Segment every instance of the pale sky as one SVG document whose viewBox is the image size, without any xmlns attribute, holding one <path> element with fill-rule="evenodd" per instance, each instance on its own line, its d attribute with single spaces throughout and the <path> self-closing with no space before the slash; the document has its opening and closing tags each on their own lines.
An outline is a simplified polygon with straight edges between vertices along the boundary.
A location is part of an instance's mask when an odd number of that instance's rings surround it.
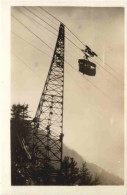
<svg viewBox="0 0 127 195">
<path fill-rule="evenodd" d="M 65 43 L 65 58 L 77 71 L 73 69 L 67 64 L 65 62 L 65 77 L 64 100 L 64 143 L 72 149 L 76 151 L 87 161 L 98 165 L 110 172 L 123 178 L 124 166 L 123 167 L 124 157 L 124 109 L 124 95 L 123 97 L 124 88 L 123 84 L 124 78 L 124 8 L 112 8 L 64 7 L 46 7 L 45 9 L 54 15 L 76 34 L 80 40 L 94 50 L 102 60 L 104 60 L 105 64 L 96 58 L 97 64 L 97 73 L 95 77 L 83 76 L 78 70 L 78 59 L 81 59 L 83 56 L 82 52 L 76 48 L 66 40 Z M 11 21 L 11 37 L 11 49 L 12 53 L 11 74 L 11 103 L 28 103 L 31 116 L 34 117 L 40 98 L 44 85 L 50 64 L 53 52 L 36 37 L 32 34 L 12 16 Z M 24 14 L 28 15 L 41 24 L 55 33 L 57 33 L 22 7 L 12 7 L 12 15 L 28 27 L 51 47 L 54 49 L 57 37 L 35 22 L 24 15 Z M 30 8 L 30 10 L 44 18 L 49 23 L 58 29 L 60 24 L 37 7 Z M 70 34 L 68 30 L 65 30 L 66 35 L 82 49 L 84 49 L 82 45 Z M 53 22 L 47 20 L 44 16 L 50 17 Z M 93 84 L 92 86 L 86 79 L 89 79 Z M 30 42 L 35 48 L 23 40 Z M 108 72 L 100 68 L 102 65 Z M 47 54 L 42 54 L 37 48 Z M 111 74 L 119 78 L 118 79 L 114 78 Z M 20 39 L 18 36 L 22 37 L 25 40 Z M 108 68 L 107 63 L 112 69 Z M 116 72 L 112 72 L 113 68 Z M 101 91 L 97 89 L 99 87 Z"/>
</svg>

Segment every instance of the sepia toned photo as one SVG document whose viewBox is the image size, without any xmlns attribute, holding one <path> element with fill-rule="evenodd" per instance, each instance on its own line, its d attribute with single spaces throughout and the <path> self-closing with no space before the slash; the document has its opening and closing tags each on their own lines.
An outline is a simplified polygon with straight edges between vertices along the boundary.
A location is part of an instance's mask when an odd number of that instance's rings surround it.
<svg viewBox="0 0 127 195">
<path fill-rule="evenodd" d="M 10 115 L 11 176 L 10 178 L 11 186 L 115 186 L 124 186 L 124 40 L 124 7 L 89 7 L 39 6 L 11 6 L 11 26 L 10 30 L 11 38 L 11 102 Z"/>
</svg>

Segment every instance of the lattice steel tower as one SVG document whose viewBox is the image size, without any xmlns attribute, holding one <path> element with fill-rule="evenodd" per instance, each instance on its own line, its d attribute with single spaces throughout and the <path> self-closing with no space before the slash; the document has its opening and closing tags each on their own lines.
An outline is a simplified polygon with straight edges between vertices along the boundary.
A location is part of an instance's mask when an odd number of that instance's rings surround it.
<svg viewBox="0 0 127 195">
<path fill-rule="evenodd" d="M 55 48 L 53 56 L 50 67 L 44 87 L 40 100 L 35 117 L 33 120 L 34 124 L 33 141 L 33 152 L 34 158 L 36 162 L 42 164 L 47 163 L 59 169 L 61 168 L 62 158 L 63 136 L 63 110 L 64 88 L 64 26 L 61 22 L 59 29 L 59 31 Z"/>
</svg>

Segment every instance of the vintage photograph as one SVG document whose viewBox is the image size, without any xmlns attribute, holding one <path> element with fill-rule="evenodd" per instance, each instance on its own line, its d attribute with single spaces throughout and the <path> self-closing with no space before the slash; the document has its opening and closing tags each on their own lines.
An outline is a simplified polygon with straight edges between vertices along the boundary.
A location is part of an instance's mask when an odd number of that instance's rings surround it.
<svg viewBox="0 0 127 195">
<path fill-rule="evenodd" d="M 11 186 L 18 186 L 101 186 L 124 185 L 124 40 L 124 7 L 74 7 L 68 6 L 64 7 L 53 6 L 11 6 L 11 26 L 10 30 L 11 38 L 11 98 L 10 119 L 11 165 Z"/>
</svg>

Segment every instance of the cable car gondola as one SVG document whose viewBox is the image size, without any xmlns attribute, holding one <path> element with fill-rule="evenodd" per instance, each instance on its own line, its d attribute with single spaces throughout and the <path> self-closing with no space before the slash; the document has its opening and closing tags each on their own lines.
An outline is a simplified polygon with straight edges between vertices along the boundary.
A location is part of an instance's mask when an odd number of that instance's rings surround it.
<svg viewBox="0 0 127 195">
<path fill-rule="evenodd" d="M 79 71 L 84 74 L 91 76 L 95 76 L 96 74 L 96 64 L 93 63 L 87 60 L 83 59 L 80 59 L 78 60 L 79 64 Z"/>
<path fill-rule="evenodd" d="M 95 76 L 96 74 L 96 64 L 93 64 L 95 63 L 89 61 L 89 57 L 93 57 L 98 55 L 92 51 L 91 50 L 87 45 L 85 50 L 80 50 L 85 54 L 84 58 L 86 59 L 80 59 L 78 60 L 79 66 L 79 72 L 80 72 L 87 75 L 91 76 Z"/>
</svg>

